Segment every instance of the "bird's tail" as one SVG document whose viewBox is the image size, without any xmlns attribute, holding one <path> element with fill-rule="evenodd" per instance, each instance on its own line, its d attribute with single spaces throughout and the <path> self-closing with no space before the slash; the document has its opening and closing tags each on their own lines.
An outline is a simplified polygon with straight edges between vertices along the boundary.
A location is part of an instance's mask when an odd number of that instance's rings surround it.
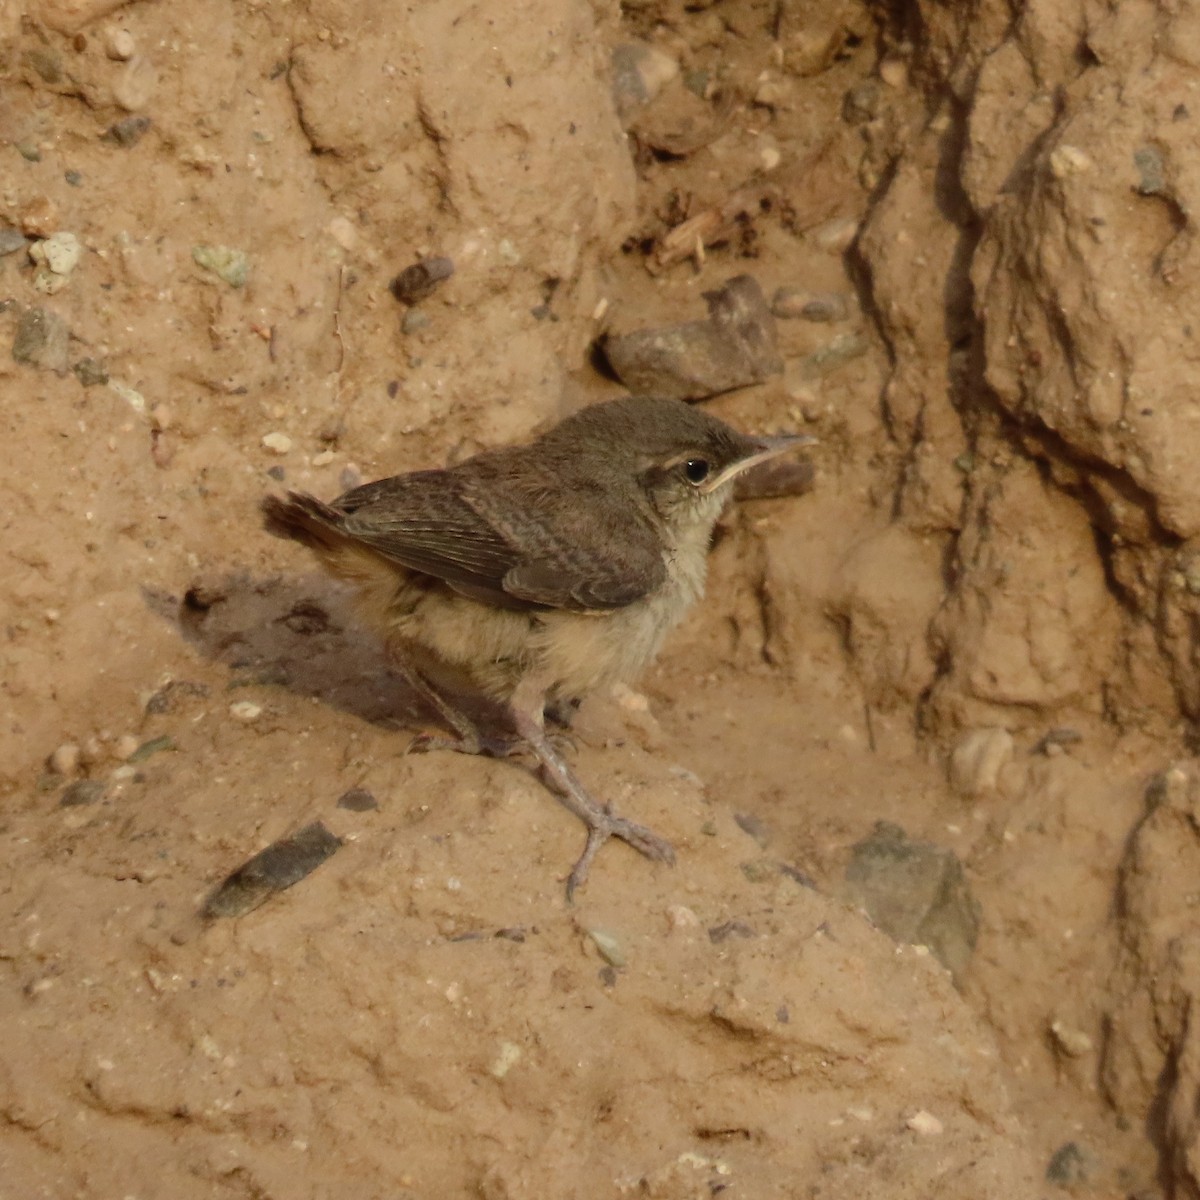
<svg viewBox="0 0 1200 1200">
<path fill-rule="evenodd" d="M 275 536 L 297 541 L 324 557 L 342 550 L 351 539 L 342 528 L 343 517 L 340 512 L 309 494 L 293 491 L 284 496 L 270 495 L 263 498 L 261 505 L 265 530 Z"/>
</svg>

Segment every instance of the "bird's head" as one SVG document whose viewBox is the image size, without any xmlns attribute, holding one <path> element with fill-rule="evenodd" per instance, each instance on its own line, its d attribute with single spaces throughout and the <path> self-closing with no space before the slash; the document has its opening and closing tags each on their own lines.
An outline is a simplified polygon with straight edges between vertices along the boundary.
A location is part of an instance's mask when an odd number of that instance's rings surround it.
<svg viewBox="0 0 1200 1200">
<path fill-rule="evenodd" d="M 702 409 L 675 399 L 632 397 L 587 407 L 559 425 L 555 431 L 586 454 L 593 450 L 608 471 L 617 471 L 616 484 L 636 487 L 659 517 L 680 537 L 694 531 L 709 533 L 733 493 L 734 482 L 750 468 L 815 440 L 805 435 L 768 438 L 744 435 Z"/>
</svg>

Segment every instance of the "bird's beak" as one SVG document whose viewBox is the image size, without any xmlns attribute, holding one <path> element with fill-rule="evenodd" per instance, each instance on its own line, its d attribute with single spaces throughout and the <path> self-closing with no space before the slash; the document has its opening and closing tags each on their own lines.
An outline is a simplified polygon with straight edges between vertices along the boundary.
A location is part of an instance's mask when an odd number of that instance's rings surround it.
<svg viewBox="0 0 1200 1200">
<path fill-rule="evenodd" d="M 716 476 L 706 480 L 699 490 L 704 493 L 712 492 L 751 469 L 784 453 L 804 446 L 816 444 L 817 438 L 807 435 L 788 435 L 786 436 L 755 438 L 754 443 L 755 449 L 747 456 L 732 463 Z"/>
</svg>

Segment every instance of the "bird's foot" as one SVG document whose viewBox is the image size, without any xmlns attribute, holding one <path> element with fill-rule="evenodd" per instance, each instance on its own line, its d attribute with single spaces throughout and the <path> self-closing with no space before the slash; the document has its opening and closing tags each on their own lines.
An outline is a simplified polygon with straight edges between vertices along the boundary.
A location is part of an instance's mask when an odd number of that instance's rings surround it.
<svg viewBox="0 0 1200 1200">
<path fill-rule="evenodd" d="M 424 732 L 415 735 L 405 753 L 425 753 L 442 750 L 473 755 L 481 755 L 498 759 L 534 753 L 524 738 L 514 733 L 487 733 L 476 732 L 455 734 Z M 548 734 L 548 740 L 559 753 L 576 750 L 574 740 L 565 733 Z"/>
<path fill-rule="evenodd" d="M 672 844 L 648 828 L 613 814 L 610 807 L 593 802 L 585 805 L 569 805 L 571 811 L 581 819 L 589 830 L 584 850 L 568 876 L 566 891 L 568 902 L 572 901 L 575 890 L 586 882 L 591 865 L 602 846 L 612 838 L 624 841 L 647 858 L 673 865 L 675 861 L 675 852 Z"/>
<path fill-rule="evenodd" d="M 406 753 L 426 753 L 441 750 L 473 755 L 482 755 L 495 758 L 508 758 L 526 749 L 524 741 L 514 735 L 485 735 L 479 732 L 458 734 L 423 732 L 416 735 L 409 744 Z"/>
</svg>

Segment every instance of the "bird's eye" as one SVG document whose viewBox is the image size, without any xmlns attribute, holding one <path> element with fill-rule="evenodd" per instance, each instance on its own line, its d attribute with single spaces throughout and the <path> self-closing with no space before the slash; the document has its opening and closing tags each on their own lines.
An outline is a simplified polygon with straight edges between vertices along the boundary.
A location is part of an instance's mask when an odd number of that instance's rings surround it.
<svg viewBox="0 0 1200 1200">
<path fill-rule="evenodd" d="M 685 475 L 689 482 L 696 485 L 703 483 L 710 473 L 710 465 L 707 460 L 699 458 L 693 458 L 685 461 L 684 466 Z"/>
</svg>

